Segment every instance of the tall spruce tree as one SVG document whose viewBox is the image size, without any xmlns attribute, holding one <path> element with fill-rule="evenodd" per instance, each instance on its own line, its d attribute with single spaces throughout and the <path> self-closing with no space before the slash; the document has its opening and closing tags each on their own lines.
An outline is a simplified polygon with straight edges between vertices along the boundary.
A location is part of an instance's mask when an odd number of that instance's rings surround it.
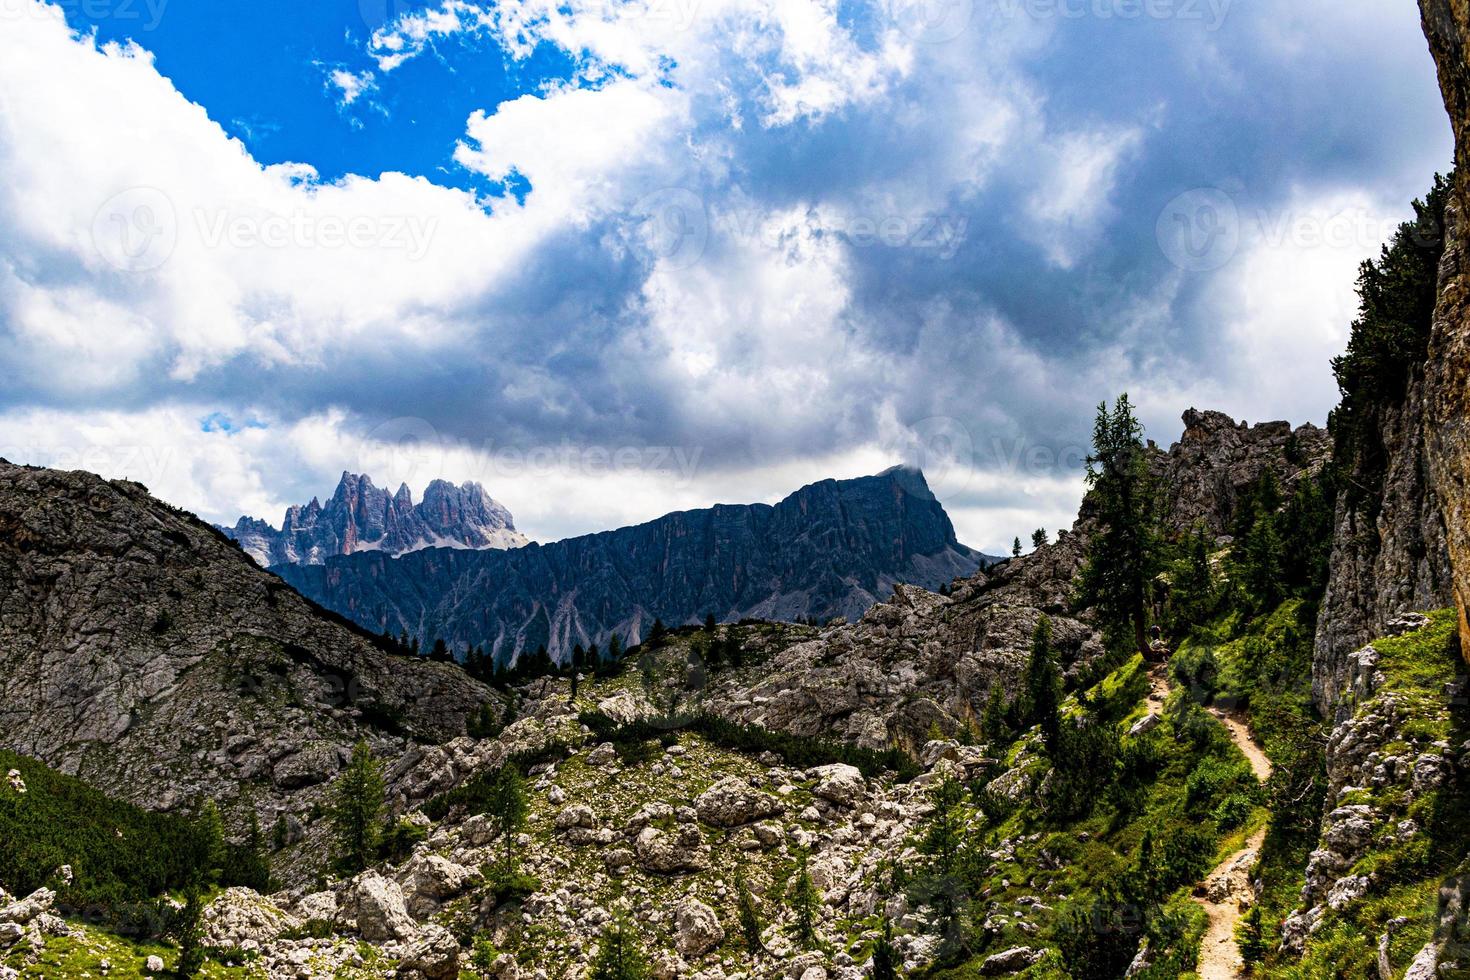
<svg viewBox="0 0 1470 980">
<path fill-rule="evenodd" d="M 649 966 L 641 950 L 632 925 L 626 918 L 619 918 L 605 930 L 589 974 L 589 980 L 644 980 L 651 975 Z"/>
<path fill-rule="evenodd" d="M 384 785 L 381 763 L 375 759 L 367 741 L 359 741 L 354 748 L 349 764 L 332 788 L 332 801 L 330 814 L 338 845 L 340 862 L 345 870 L 356 873 L 365 869 L 376 852 L 384 800 Z"/>
<path fill-rule="evenodd" d="M 1087 461 L 1087 483 L 1098 526 L 1089 543 L 1086 560 L 1079 583 L 1080 602 L 1096 608 L 1109 641 L 1115 649 L 1130 645 L 1148 655 L 1147 630 L 1149 584 L 1157 570 L 1157 540 L 1153 517 L 1153 503 L 1142 427 L 1135 416 L 1127 394 L 1120 395 L 1111 411 L 1105 401 L 1099 406 L 1094 428 L 1093 451 Z"/>
<path fill-rule="evenodd" d="M 1035 628 L 1025 678 L 1027 704 L 1031 721 L 1039 726 L 1047 753 L 1054 761 L 1061 738 L 1061 726 L 1062 678 L 1051 643 L 1051 624 L 1047 616 L 1040 616 Z"/>
</svg>

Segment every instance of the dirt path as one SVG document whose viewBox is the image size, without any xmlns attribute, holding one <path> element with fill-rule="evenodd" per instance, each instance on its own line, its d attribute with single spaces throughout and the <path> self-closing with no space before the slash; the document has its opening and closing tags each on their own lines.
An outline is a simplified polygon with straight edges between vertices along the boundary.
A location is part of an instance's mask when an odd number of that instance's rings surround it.
<svg viewBox="0 0 1470 980">
<path fill-rule="evenodd" d="M 1195 900 L 1207 913 L 1209 924 L 1201 942 L 1197 972 L 1201 980 L 1235 980 L 1245 976 L 1244 964 L 1235 940 L 1235 929 L 1243 914 L 1241 900 L 1252 896 L 1250 874 L 1265 839 L 1266 829 L 1262 828 L 1249 839 L 1246 846 L 1223 861 L 1195 890 Z M 1272 765 L 1261 748 L 1250 735 L 1248 727 L 1238 715 L 1211 707 L 1211 712 L 1226 728 L 1235 744 L 1246 757 L 1257 779 L 1263 782 L 1271 775 Z M 1151 701 L 1162 702 L 1170 692 L 1166 666 L 1151 671 Z"/>
</svg>

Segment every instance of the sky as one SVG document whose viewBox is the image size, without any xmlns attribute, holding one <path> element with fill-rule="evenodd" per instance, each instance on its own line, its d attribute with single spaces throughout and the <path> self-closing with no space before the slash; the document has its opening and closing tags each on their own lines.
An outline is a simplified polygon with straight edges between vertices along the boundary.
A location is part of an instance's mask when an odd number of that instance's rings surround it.
<svg viewBox="0 0 1470 980">
<path fill-rule="evenodd" d="M 919 464 L 967 543 L 995 553 L 1036 527 L 1068 527 L 1076 512 L 1091 417 L 1099 401 L 1127 390 L 1160 445 L 1177 440 L 1185 408 L 1215 408 L 1241 419 L 1323 423 L 1337 396 L 1329 361 L 1347 343 L 1356 273 L 1451 160 L 1451 136 L 1413 4 L 1328 0 L 347 0 L 0 0 L 0 458 L 140 480 L 162 498 L 221 523 L 248 514 L 278 522 L 286 505 L 330 494 L 344 469 L 419 491 L 433 478 L 481 481 L 533 539 L 552 540 L 720 502 L 773 501 L 809 482 Z"/>
</svg>

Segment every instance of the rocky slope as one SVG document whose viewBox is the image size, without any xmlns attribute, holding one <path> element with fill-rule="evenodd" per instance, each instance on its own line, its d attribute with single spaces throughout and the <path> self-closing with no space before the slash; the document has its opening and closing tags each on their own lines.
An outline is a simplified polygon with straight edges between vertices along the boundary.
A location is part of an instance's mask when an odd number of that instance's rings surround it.
<svg viewBox="0 0 1470 980">
<path fill-rule="evenodd" d="M 778 620 L 856 618 L 900 581 L 933 588 L 976 570 L 984 557 L 959 543 L 945 511 L 916 471 L 896 469 L 878 476 L 848 481 L 827 481 L 806 487 L 776 505 L 725 506 L 673 514 L 644 525 L 505 552 L 468 552 L 434 549 L 394 558 L 375 552 L 332 558 L 321 566 L 279 566 L 275 570 L 302 593 L 375 632 L 408 633 L 426 643 L 442 638 L 458 651 L 477 645 L 504 661 L 544 645 L 555 658 L 564 660 L 576 644 L 605 646 L 615 633 L 627 644 L 638 643 L 657 618 L 672 626 L 701 620 L 710 613 L 727 622 L 748 617 Z"/>
<path fill-rule="evenodd" d="M 160 810 L 192 802 L 197 794 L 256 798 L 268 819 L 272 805 L 332 777 L 352 743 L 366 735 L 388 754 L 407 745 L 409 738 L 436 739 L 462 732 L 465 718 L 491 695 L 453 666 L 405 661 L 376 646 L 371 638 L 308 603 L 209 526 L 152 498 L 141 485 L 0 462 L 0 745 L 78 776 L 118 797 Z"/>
<path fill-rule="evenodd" d="M 1446 215 L 1446 246 L 1440 269 L 1439 299 L 1434 321 L 1426 383 L 1426 431 L 1430 471 L 1443 513 L 1453 570 L 1455 599 L 1460 612 L 1461 645 L 1470 654 L 1470 491 L 1470 264 L 1470 227 L 1466 224 L 1467 183 L 1470 179 L 1470 64 L 1466 57 L 1470 33 L 1470 5 L 1463 0 L 1420 0 L 1423 27 L 1439 71 L 1439 80 L 1455 136 L 1457 173 L 1456 184 Z"/>
<path fill-rule="evenodd" d="M 903 586 L 888 601 L 870 608 L 857 622 L 826 631 L 818 638 L 788 647 L 772 659 L 761 682 L 747 691 L 718 685 L 710 699 L 716 710 L 734 719 L 807 736 L 833 734 L 875 749 L 893 742 L 920 744 L 933 727 L 951 738 L 978 722 L 994 683 L 1015 696 L 1038 618 L 1048 616 L 1063 670 L 1074 673 L 1088 666 L 1104 648 L 1088 614 L 1072 612 L 1073 584 L 1082 567 L 1092 520 L 1085 501 L 1075 527 L 1023 559 L 1007 561 L 956 584 L 949 597 Z M 1182 534 L 1199 527 L 1220 535 L 1230 526 L 1242 495 L 1270 468 L 1287 487 L 1322 465 L 1330 449 L 1324 430 L 1277 421 L 1248 427 L 1219 412 L 1188 411 L 1181 439 L 1166 451 L 1155 451 L 1149 459 L 1163 498 L 1162 525 L 1168 533 Z"/>
<path fill-rule="evenodd" d="M 261 520 L 243 516 L 233 528 L 220 527 L 262 566 L 289 564 L 321 564 L 329 557 L 367 551 L 395 556 L 431 547 L 470 549 L 506 549 L 524 546 L 529 540 L 516 531 L 510 511 L 493 499 L 478 483 L 468 482 L 460 486 L 436 479 L 426 489 L 423 501 L 416 504 L 406 484 L 393 494 L 376 487 L 368 477 L 344 472 L 336 491 L 324 506 L 315 498 L 307 505 L 289 507 L 279 530 Z"/>
</svg>

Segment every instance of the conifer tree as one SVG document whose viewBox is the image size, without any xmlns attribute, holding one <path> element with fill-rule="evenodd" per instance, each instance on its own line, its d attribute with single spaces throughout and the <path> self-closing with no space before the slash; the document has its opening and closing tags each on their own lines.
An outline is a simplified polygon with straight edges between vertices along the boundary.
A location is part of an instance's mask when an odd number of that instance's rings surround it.
<svg viewBox="0 0 1470 980">
<path fill-rule="evenodd" d="M 384 786 L 381 763 L 375 759 L 366 741 L 359 741 L 354 748 L 350 762 L 333 787 L 331 811 L 331 818 L 338 843 L 340 860 L 345 870 L 354 873 L 365 869 L 376 851 L 384 799 Z"/>
<path fill-rule="evenodd" d="M 529 813 L 529 806 L 524 780 L 514 765 L 504 765 L 491 785 L 484 807 L 484 813 L 490 820 L 497 836 L 502 840 L 504 851 L 502 858 L 505 867 L 509 869 L 513 863 L 513 847 L 515 836 L 526 823 Z"/>
<path fill-rule="evenodd" d="M 1043 528 L 1038 528 L 1032 535 L 1032 542 L 1033 548 L 1040 548 L 1045 546 L 1049 543 L 1048 536 L 1048 532 Z"/>
<path fill-rule="evenodd" d="M 808 854 L 804 851 L 799 855 L 795 878 L 789 894 L 789 905 L 793 914 L 793 928 L 798 943 L 805 949 L 814 949 L 817 943 L 816 922 L 821 900 L 821 896 L 813 881 L 808 868 Z"/>
<path fill-rule="evenodd" d="M 650 974 L 649 966 L 639 946 L 631 924 L 624 918 L 619 918 L 604 931 L 597 955 L 592 964 L 589 980 L 645 980 Z"/>
<path fill-rule="evenodd" d="M 1026 695 L 1030 718 L 1040 729 L 1046 750 L 1054 762 L 1061 735 L 1061 723 L 1062 678 L 1051 645 L 1051 625 L 1048 617 L 1042 616 L 1038 620 L 1033 636 L 1032 645 L 1025 677 Z"/>
<path fill-rule="evenodd" d="M 1020 557 L 1022 553 L 1022 545 L 1019 537 L 1017 536 L 1014 540 L 1012 551 L 1012 557 Z"/>
<path fill-rule="evenodd" d="M 872 980 L 896 980 L 899 956 L 893 941 L 892 921 L 884 915 L 880 935 L 875 945 L 873 955 Z"/>
<path fill-rule="evenodd" d="M 764 944 L 762 938 L 762 926 L 756 905 L 743 869 L 738 869 L 735 878 L 737 906 L 737 916 L 742 938 L 748 953 L 755 954 L 764 951 Z"/>
<path fill-rule="evenodd" d="M 228 851 L 221 814 L 214 800 L 206 799 L 201 806 L 197 821 L 201 840 L 203 844 L 203 859 L 204 865 L 201 870 L 204 880 L 211 882 L 219 881 L 220 874 L 226 864 Z"/>
<path fill-rule="evenodd" d="M 985 737 L 993 744 L 1003 744 L 1012 741 L 1008 717 L 1008 707 L 1002 686 L 997 682 L 992 685 L 982 720 L 982 727 Z"/>
<path fill-rule="evenodd" d="M 1086 462 L 1089 497 L 1097 516 L 1098 530 L 1090 539 L 1078 593 L 1082 603 L 1096 608 L 1109 641 L 1115 649 L 1131 645 L 1147 657 L 1147 605 L 1150 582 L 1157 570 L 1157 543 L 1153 520 L 1153 502 L 1142 431 L 1127 395 L 1123 393 L 1110 411 L 1105 401 L 1099 406 L 1094 428 L 1093 451 Z"/>
<path fill-rule="evenodd" d="M 199 974 L 205 965 L 206 957 L 204 952 L 203 899 L 201 886 L 195 882 L 186 889 L 184 905 L 176 914 L 171 932 L 179 951 L 175 974 L 182 980 L 189 980 Z"/>
</svg>

